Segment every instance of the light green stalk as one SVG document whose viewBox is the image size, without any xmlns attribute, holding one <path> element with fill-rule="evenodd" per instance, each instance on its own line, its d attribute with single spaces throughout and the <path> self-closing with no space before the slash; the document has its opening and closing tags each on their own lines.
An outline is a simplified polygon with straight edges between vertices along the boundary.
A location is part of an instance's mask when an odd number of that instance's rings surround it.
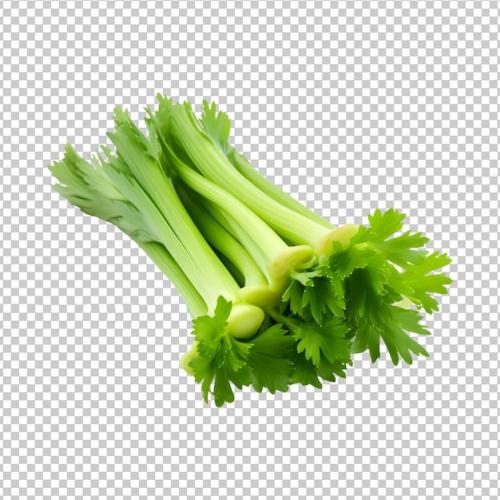
<svg viewBox="0 0 500 500">
<path fill-rule="evenodd" d="M 332 229 L 332 225 L 324 219 L 286 193 L 270 181 L 256 170 L 243 155 L 239 153 L 236 149 L 232 148 L 231 152 L 228 158 L 237 170 L 249 181 L 263 193 L 275 200 L 277 202 L 291 210 L 329 229 Z"/>
<path fill-rule="evenodd" d="M 299 245 L 305 244 L 315 248 L 327 236 L 331 229 L 300 214 L 276 201 L 261 190 L 239 172 L 205 132 L 188 103 L 183 106 L 178 104 L 173 106 L 171 114 L 171 132 L 203 175 L 221 187 L 230 187 L 231 193 L 245 204 L 280 235 L 289 241 Z"/>
<path fill-rule="evenodd" d="M 202 204 L 202 197 L 193 198 L 194 193 L 189 193 L 186 189 L 182 189 L 179 185 L 176 189 L 186 209 L 206 239 L 208 243 L 228 259 L 242 275 L 245 286 L 266 285 L 268 281 L 248 252 L 206 209 Z"/>
<path fill-rule="evenodd" d="M 184 208 L 170 180 L 165 174 L 147 140 L 123 111 L 115 110 L 116 132 L 108 134 L 132 174 L 150 198 L 149 206 L 145 210 L 147 214 L 155 213 L 154 227 L 162 227 L 165 236 L 161 241 L 166 247 L 193 283 L 196 289 L 200 290 L 210 310 L 214 309 L 219 295 L 224 295 L 229 301 L 233 298 L 239 288 L 236 282 L 209 246 Z M 128 189 L 128 197 L 134 196 L 138 189 Z M 183 256 L 179 246 L 183 246 L 185 251 Z M 160 217 L 164 218 L 164 223 L 160 225 Z M 146 203 L 145 196 L 140 199 Z"/>
<path fill-rule="evenodd" d="M 229 142 L 229 138 L 231 129 L 231 121 L 228 115 L 224 111 L 217 110 L 217 106 L 213 101 L 211 104 L 205 99 L 202 104 L 202 112 L 199 123 L 203 128 L 204 132 L 209 135 L 213 142 L 224 154 L 238 171 L 264 193 L 282 205 L 328 228 L 332 228 L 331 224 L 304 206 L 291 196 L 279 188 L 258 172 L 243 155 L 238 152 Z M 158 95 L 158 100 L 163 111 L 163 117 L 168 119 L 169 111 L 173 106 L 170 99 Z"/>
<path fill-rule="evenodd" d="M 178 237 L 190 229 L 182 226 L 175 232 L 170 213 L 162 214 L 153 201 L 128 169 L 121 157 L 114 157 L 108 162 L 95 160 L 93 167 L 77 154 L 72 148 L 68 147 L 63 161 L 54 163 L 51 167 L 52 173 L 61 183 L 55 187 L 66 198 L 85 212 L 113 223 L 141 245 L 167 276 L 177 282 L 194 314 L 207 310 L 209 314 L 213 312 L 219 296 L 223 296 L 233 303 L 227 326 L 228 333 L 238 337 L 247 337 L 255 334 L 263 321 L 265 315 L 262 309 L 253 305 L 244 303 L 239 304 L 239 286 L 198 231 L 193 240 L 194 247 L 189 253 L 184 242 Z M 202 259 L 207 269 L 195 264 L 197 255 Z M 178 205 L 175 209 L 182 209 L 189 219 L 172 186 Z M 164 247 L 167 253 L 162 254 L 158 249 Z M 140 162 L 140 155 L 136 160 Z M 207 255 L 203 255 L 204 248 Z M 192 227 L 196 227 L 191 221 Z"/>
<path fill-rule="evenodd" d="M 246 239 L 251 240 L 231 216 L 222 211 L 217 205 L 213 204 L 191 192 L 184 185 L 178 185 L 177 189 L 187 209 L 210 244 L 228 259 L 229 263 L 243 276 L 244 286 L 239 290 L 238 295 L 242 302 L 253 304 L 267 311 L 277 306 L 280 301 L 282 289 L 272 289 L 276 281 L 268 278 L 268 268 L 264 265 L 265 273 L 260 270 L 259 266 L 247 250 L 233 234 L 242 236 L 247 243 Z"/>
<path fill-rule="evenodd" d="M 204 198 L 202 202 L 203 208 L 222 226 L 239 241 L 244 248 L 248 251 L 252 258 L 268 281 L 270 280 L 268 265 L 269 260 L 266 256 L 266 254 L 252 237 L 232 215 L 217 205 Z"/>
<path fill-rule="evenodd" d="M 276 291 L 283 291 L 289 281 L 289 273 L 297 266 L 309 261 L 313 255 L 312 249 L 305 245 L 289 247 L 275 232 L 247 207 L 231 194 L 187 166 L 182 161 L 176 160 L 176 171 L 182 180 L 192 189 L 230 214 L 242 227 L 247 234 L 251 236 L 253 241 L 266 260 L 266 269 L 271 288 Z"/>
<path fill-rule="evenodd" d="M 185 302 L 192 317 L 194 318 L 202 315 L 207 314 L 208 310 L 207 306 L 200 294 L 195 289 L 192 284 L 165 248 L 165 247 L 157 243 L 151 242 L 144 242 L 136 241 L 137 243 L 156 265 L 169 279 L 173 284 Z"/>
</svg>

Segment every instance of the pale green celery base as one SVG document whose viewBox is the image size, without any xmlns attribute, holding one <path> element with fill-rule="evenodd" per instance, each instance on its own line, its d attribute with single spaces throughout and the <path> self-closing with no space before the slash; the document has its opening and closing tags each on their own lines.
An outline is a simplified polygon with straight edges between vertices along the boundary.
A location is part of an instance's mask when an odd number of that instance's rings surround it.
<svg viewBox="0 0 500 500">
<path fill-rule="evenodd" d="M 228 334 L 236 338 L 243 339 L 251 337 L 256 334 L 263 322 L 265 317 L 265 314 L 263 310 L 255 305 L 238 303 L 233 305 L 229 318 L 228 317 L 227 330 Z"/>
<path fill-rule="evenodd" d="M 238 296 L 238 300 L 245 303 L 252 304 L 261 308 L 265 311 L 267 311 L 278 306 L 282 296 L 277 292 L 273 290 L 267 285 L 256 285 L 254 286 L 246 286 L 240 289 Z"/>
<path fill-rule="evenodd" d="M 288 285 L 290 281 L 289 275 L 290 271 L 310 261 L 314 256 L 314 252 L 312 248 L 306 245 L 294 246 L 290 247 L 283 245 L 279 252 L 270 259 L 270 256 L 263 256 L 260 248 L 257 248 L 254 239 L 246 233 L 236 219 L 235 219 L 224 210 L 207 200 L 204 200 L 204 206 L 215 218 L 238 238 L 245 248 L 247 248 L 252 258 L 266 276 L 267 284 L 273 294 L 278 294 L 280 297 Z"/>
<path fill-rule="evenodd" d="M 314 256 L 314 252 L 311 247 L 304 245 L 288 247 L 284 251 L 271 262 L 268 268 L 270 279 L 270 288 L 281 296 L 290 282 L 290 272 L 295 269 L 310 262 Z"/>
</svg>

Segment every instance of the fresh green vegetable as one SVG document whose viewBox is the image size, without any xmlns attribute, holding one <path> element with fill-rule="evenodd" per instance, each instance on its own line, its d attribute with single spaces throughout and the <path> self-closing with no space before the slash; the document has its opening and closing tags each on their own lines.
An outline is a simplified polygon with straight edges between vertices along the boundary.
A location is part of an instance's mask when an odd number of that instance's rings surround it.
<svg viewBox="0 0 500 500">
<path fill-rule="evenodd" d="M 373 360 L 379 357 L 381 339 L 386 344 L 393 360 L 404 359 L 411 362 L 409 350 L 416 354 L 425 354 L 406 334 L 395 307 L 405 298 L 430 313 L 438 307 L 432 294 L 445 292 L 450 279 L 442 274 L 429 274 L 450 263 L 444 254 L 430 253 L 422 248 L 429 240 L 420 234 L 408 232 L 395 236 L 402 228 L 404 216 L 394 210 L 376 211 L 369 218 L 369 226 L 349 225 L 337 228 L 324 223 L 311 213 L 308 217 L 285 197 L 281 198 L 255 175 L 248 175 L 249 167 L 246 163 L 246 176 L 241 173 L 243 160 L 228 143 L 229 119 L 222 113 L 217 114 L 214 106 L 203 105 L 204 113 L 199 121 L 188 102 L 181 106 L 161 97 L 157 115 L 151 114 L 150 122 L 156 126 L 162 147 L 176 176 L 205 199 L 208 205 L 216 205 L 215 212 L 235 215 L 240 229 L 234 233 L 237 238 L 245 233 L 244 245 L 257 250 L 262 271 L 266 272 L 271 287 L 278 291 L 288 277 L 288 285 L 282 297 L 289 305 L 291 313 L 306 321 L 313 321 L 321 326 L 333 317 L 343 317 L 349 326 L 355 350 L 369 350 Z M 277 235 L 298 246 L 289 246 L 287 251 L 283 240 L 276 240 Z M 280 280 L 275 282 L 271 272 L 280 269 Z M 302 259 L 286 258 L 290 255 L 305 255 Z M 420 327 L 417 331 L 406 329 L 415 333 L 425 333 Z M 314 256 L 305 250 L 314 248 Z M 234 158 L 240 158 L 235 167 Z"/>
<path fill-rule="evenodd" d="M 393 362 L 412 362 L 413 356 L 428 354 L 410 335 L 429 335 L 421 323 L 420 309 L 432 314 L 439 307 L 434 295 L 446 293 L 450 279 L 438 271 L 450 262 L 448 256 L 423 249 L 428 240 L 421 233 L 401 232 L 404 216 L 395 210 L 373 212 L 366 226 L 352 225 L 336 227 L 306 208 L 260 175 L 229 142 L 230 119 L 205 101 L 200 119 L 188 104 L 177 104 L 160 96 L 158 110 L 147 110 L 147 135 L 142 133 L 123 110 L 115 111 L 115 130 L 108 135 L 115 147 L 114 153 L 107 147 L 89 163 L 68 146 L 64 159 L 51 166 L 60 193 L 83 211 L 113 223 L 137 242 L 182 294 L 193 317 L 194 346 L 180 364 L 200 383 L 205 401 L 212 394 L 217 406 L 234 400 L 234 387 L 252 386 L 256 391 L 286 391 L 291 384 L 321 386 L 321 380 L 331 381 L 344 376 L 355 352 L 369 351 L 373 362 L 381 356 L 380 345 L 383 341 Z"/>
</svg>

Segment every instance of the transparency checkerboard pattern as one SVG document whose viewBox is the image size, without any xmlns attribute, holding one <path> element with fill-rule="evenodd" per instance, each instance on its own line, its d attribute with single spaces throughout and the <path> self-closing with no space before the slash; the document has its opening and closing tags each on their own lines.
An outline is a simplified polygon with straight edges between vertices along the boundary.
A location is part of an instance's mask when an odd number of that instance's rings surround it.
<svg viewBox="0 0 500 500">
<path fill-rule="evenodd" d="M 499 13 L 497 1 L 382 0 L 324 1 L 5 1 L 0 6 L 1 209 L 0 214 L 0 499 L 68 499 L 379 498 L 498 499 L 499 295 Z M 374 208 L 396 207 L 408 214 L 409 226 L 430 236 L 435 248 L 450 251 L 454 283 L 440 313 L 428 322 L 434 336 L 424 340 L 432 358 L 393 368 L 385 357 L 374 367 L 366 356 L 359 356 L 346 378 L 319 391 L 295 386 L 287 394 L 240 392 L 234 405 L 220 409 L 203 403 L 197 385 L 179 369 L 179 359 L 191 343 L 187 310 L 168 280 L 115 228 L 80 213 L 52 191 L 47 164 L 60 157 L 66 141 L 88 156 L 104 141 L 115 104 L 123 104 L 139 119 L 158 91 L 200 104 L 203 97 L 216 100 L 234 119 L 234 142 L 267 176 L 335 223 L 362 222 Z"/>
</svg>

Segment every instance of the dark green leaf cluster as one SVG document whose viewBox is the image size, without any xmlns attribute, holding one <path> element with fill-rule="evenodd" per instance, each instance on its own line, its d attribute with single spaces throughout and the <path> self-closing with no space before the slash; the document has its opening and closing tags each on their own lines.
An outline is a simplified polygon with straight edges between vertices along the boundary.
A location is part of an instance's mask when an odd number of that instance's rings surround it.
<svg viewBox="0 0 500 500">
<path fill-rule="evenodd" d="M 201 383 L 202 392 L 205 400 L 212 394 L 217 407 L 234 400 L 233 386 L 240 389 L 245 386 L 250 386 L 259 393 L 265 388 L 273 394 L 277 391 L 286 392 L 291 384 L 311 385 L 321 387 L 320 379 L 334 381 L 336 376 L 345 377 L 346 366 L 351 364 L 351 340 L 347 337 L 348 329 L 345 323 L 334 317 L 321 326 L 313 322 L 308 323 L 274 313 L 275 322 L 270 319 L 253 338 L 245 341 L 236 339 L 228 334 L 226 328 L 232 304 L 220 296 L 214 315 L 200 316 L 193 321 L 195 342 L 194 354 L 189 362 L 189 366 L 197 382 Z"/>
<path fill-rule="evenodd" d="M 422 247 L 429 241 L 421 234 L 408 231 L 398 236 L 393 236 L 402 229 L 404 216 L 391 208 L 384 213 L 377 209 L 369 218 L 369 226 L 361 226 L 346 246 L 334 241 L 330 255 L 321 258 L 315 266 L 292 274 L 293 280 L 283 296 L 293 314 L 308 322 L 312 321 L 326 328 L 332 318 L 344 322 L 349 331 L 347 336 L 352 339 L 353 353 L 368 350 L 373 361 L 380 357 L 380 340 L 384 342 L 394 363 L 398 363 L 400 358 L 408 363 L 412 363 L 412 354 L 427 356 L 427 351 L 409 336 L 408 332 L 424 335 L 429 334 L 420 324 L 421 316 L 418 311 L 400 307 L 403 302 L 409 303 L 429 313 L 438 310 L 438 304 L 432 294 L 445 294 L 451 281 L 449 277 L 436 271 L 450 263 L 450 259 L 444 254 L 430 253 Z"/>
<path fill-rule="evenodd" d="M 232 304 L 220 296 L 213 316 L 206 315 L 198 317 L 193 321 L 195 342 L 195 353 L 189 364 L 197 382 L 201 383 L 203 396 L 206 402 L 211 392 L 217 407 L 234 400 L 233 385 L 240 389 L 244 386 L 251 386 L 259 392 L 266 387 L 271 393 L 287 390 L 293 370 L 292 356 L 294 340 L 279 324 L 263 327 L 256 337 L 248 341 L 239 340 L 228 334 L 226 327 Z"/>
</svg>

